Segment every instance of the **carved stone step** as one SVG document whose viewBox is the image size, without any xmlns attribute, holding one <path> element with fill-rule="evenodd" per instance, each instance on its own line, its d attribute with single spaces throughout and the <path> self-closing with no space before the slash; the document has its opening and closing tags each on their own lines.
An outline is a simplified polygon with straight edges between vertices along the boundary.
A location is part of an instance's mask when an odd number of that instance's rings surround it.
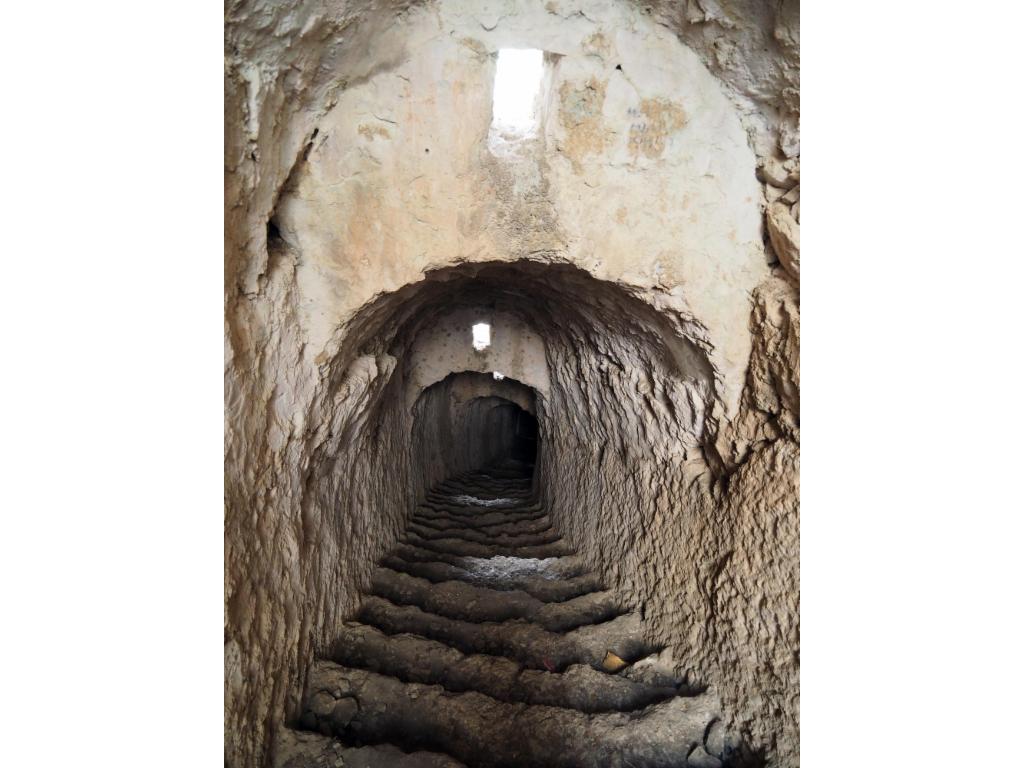
<svg viewBox="0 0 1024 768">
<path fill-rule="evenodd" d="M 571 665 L 562 673 L 525 669 L 515 661 L 501 657 L 475 654 L 468 655 L 442 643 L 411 635 L 388 635 L 373 627 L 356 623 L 348 623 L 332 648 L 329 658 L 345 666 L 365 669 L 398 678 L 406 682 L 441 685 L 453 692 L 477 691 L 496 699 L 567 708 L 588 712 L 636 710 L 677 695 L 679 691 L 675 685 L 655 686 L 599 671 L 585 665 Z"/>
<path fill-rule="evenodd" d="M 605 768 L 610 765 L 641 765 L 647 768 L 675 768 L 686 764 L 688 755 L 702 745 L 705 732 L 716 715 L 714 703 L 707 694 L 688 698 L 674 697 L 634 713 L 585 713 L 574 710 L 499 701 L 477 692 L 452 693 L 439 686 L 406 683 L 392 677 L 322 661 L 312 669 L 302 715 L 305 727 L 326 728 L 339 737 L 371 743 L 391 742 L 409 749 L 436 749 L 481 768 L 527 768 L 534 765 L 555 768 Z"/>
<path fill-rule="evenodd" d="M 513 659 L 530 668 L 560 671 L 571 664 L 587 664 L 596 669 L 601 669 L 608 650 L 629 662 L 648 655 L 656 650 L 643 640 L 639 615 L 624 614 L 604 623 L 586 626 L 564 633 L 551 632 L 535 624 L 519 621 L 476 623 L 451 619 L 410 606 L 399 606 L 379 597 L 370 596 L 364 599 L 359 615 L 359 621 L 376 627 L 389 634 L 408 633 L 443 642 L 465 653 L 503 656 Z"/>
</svg>

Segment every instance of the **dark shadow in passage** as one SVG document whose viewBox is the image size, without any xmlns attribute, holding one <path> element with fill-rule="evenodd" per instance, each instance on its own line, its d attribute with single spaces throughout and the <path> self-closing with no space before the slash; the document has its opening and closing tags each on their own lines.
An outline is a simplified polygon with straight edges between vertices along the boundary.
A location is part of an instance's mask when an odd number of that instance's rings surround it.
<svg viewBox="0 0 1024 768">
<path fill-rule="evenodd" d="M 508 441 L 509 449 L 508 455 L 503 457 L 532 466 L 536 463 L 538 435 L 538 422 L 534 416 L 513 403 L 508 403 L 495 409 L 503 412 L 498 422 L 512 432 Z"/>
</svg>

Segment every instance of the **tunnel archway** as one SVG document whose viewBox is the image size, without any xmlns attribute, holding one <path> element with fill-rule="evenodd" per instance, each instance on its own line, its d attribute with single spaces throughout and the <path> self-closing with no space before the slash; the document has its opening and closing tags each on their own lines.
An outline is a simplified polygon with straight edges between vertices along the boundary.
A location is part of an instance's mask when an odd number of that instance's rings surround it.
<svg viewBox="0 0 1024 768">
<path fill-rule="evenodd" d="M 673 642 L 672 606 L 661 596 L 678 593 L 690 578 L 673 557 L 674 551 L 713 542 L 715 524 L 702 500 L 715 483 L 716 415 L 723 410 L 719 375 L 711 361 L 704 332 L 678 303 L 663 303 L 624 284 L 600 280 L 576 266 L 521 260 L 464 264 L 428 272 L 423 279 L 373 299 L 340 331 L 334 353 L 321 363 L 323 385 L 312 402 L 304 511 L 296 536 L 323 620 L 311 638 L 321 650 L 335 644 L 343 619 L 357 609 L 359 601 L 322 583 L 323 574 L 340 573 L 341 580 L 363 579 L 360 563 L 375 563 L 406 530 L 409 517 L 432 487 L 502 457 L 483 416 L 511 403 L 535 416 L 542 443 L 529 491 L 585 562 L 593 563 L 603 583 L 621 591 L 651 619 L 649 642 Z M 700 687 L 707 676 L 707 660 L 691 655 L 680 668 L 688 687 Z M 485 316 L 490 321 L 492 343 L 485 349 L 473 348 L 472 325 Z M 301 709 L 302 682 L 289 688 L 293 718 Z M 281 240 L 279 258 L 286 259 L 289 245 Z"/>
<path fill-rule="evenodd" d="M 408 505 L 436 482 L 469 468 L 469 459 L 456 446 L 448 422 L 426 410 L 440 411 L 442 400 L 429 395 L 440 382 L 464 399 L 497 393 L 534 415 L 545 443 L 537 467 L 538 486 L 553 506 L 576 500 L 590 511 L 566 514 L 564 524 L 582 534 L 605 508 L 613 520 L 623 512 L 607 497 L 600 505 L 589 499 L 599 487 L 616 488 L 615 476 L 637 478 L 637 467 L 665 464 L 669 472 L 712 481 L 716 439 L 714 412 L 721 409 L 717 377 L 704 349 L 706 341 L 685 314 L 643 301 L 625 286 L 596 279 L 577 267 L 524 261 L 465 264 L 428 273 L 423 280 L 377 298 L 358 313 L 344 331 L 349 341 L 328 364 L 328 401 L 343 390 L 359 408 L 336 413 L 337 422 L 320 448 L 326 461 L 313 463 L 310 485 L 327 504 L 340 493 L 337 465 L 357 446 L 355 454 L 395 449 L 382 437 L 412 416 L 408 457 L 392 470 L 404 473 L 399 486 Z M 480 316 L 491 319 L 493 344 L 483 351 L 473 349 L 471 327 Z M 632 492 L 628 485 L 619 485 L 622 495 Z"/>
<path fill-rule="evenodd" d="M 777 277 L 762 234 L 764 193 L 782 207 L 792 199 L 800 163 L 765 162 L 760 120 L 743 101 L 759 89 L 727 89 L 676 27 L 620 1 L 577 12 L 537 0 L 515 0 L 507 15 L 441 0 L 427 7 L 375 8 L 357 18 L 299 9 L 271 24 L 258 9 L 232 35 L 228 112 L 238 118 L 228 140 L 226 400 L 225 703 L 230 764 L 250 764 L 266 753 L 275 730 L 300 716 L 312 661 L 327 652 L 359 605 L 376 563 L 402 538 L 430 492 L 474 462 L 503 457 L 500 425 L 451 440 L 476 408 L 482 425 L 511 423 L 514 405 L 535 417 L 541 444 L 528 494 L 586 563 L 644 617 L 648 642 L 666 647 L 675 672 L 721 688 L 729 721 L 771 745 L 779 728 L 793 750 L 798 666 L 790 661 L 798 630 L 795 479 L 798 471 L 798 304 L 793 288 Z M 488 143 L 497 52 L 516 45 L 545 51 L 539 113 L 529 141 L 503 155 Z M 459 408 L 451 404 L 464 375 L 486 378 Z M 494 333 L 487 349 L 472 348 L 471 324 L 486 320 Z M 496 372 L 532 391 L 533 411 L 494 378 Z M 495 487 L 514 481 L 489 474 Z"/>
<path fill-rule="evenodd" d="M 442 472 L 449 476 L 489 467 L 513 467 L 532 478 L 537 454 L 538 430 L 536 416 L 537 394 L 534 389 L 510 378 L 496 379 L 492 374 L 464 371 L 451 374 L 420 392 L 413 407 L 413 439 L 416 444 L 431 446 L 443 465 Z"/>
</svg>

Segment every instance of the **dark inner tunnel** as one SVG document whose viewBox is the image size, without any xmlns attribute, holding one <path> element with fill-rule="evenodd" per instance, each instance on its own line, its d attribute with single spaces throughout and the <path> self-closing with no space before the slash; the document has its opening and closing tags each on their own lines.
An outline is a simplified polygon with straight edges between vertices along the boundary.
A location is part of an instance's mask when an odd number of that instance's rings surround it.
<svg viewBox="0 0 1024 768">
<path fill-rule="evenodd" d="M 536 414 L 538 396 L 533 388 L 513 379 L 495 380 L 491 375 L 478 372 L 461 372 L 452 374 L 422 391 L 414 407 L 415 420 L 414 427 L 415 444 L 424 446 L 424 461 L 440 460 L 449 473 L 453 467 L 456 473 L 491 468 L 503 468 L 532 479 L 538 459 L 541 430 Z"/>
<path fill-rule="evenodd" d="M 230 4 L 225 65 L 225 765 L 281 768 L 360 765 L 366 768 L 531 768 L 726 766 L 746 761 L 746 741 L 791 765 L 799 753 L 799 3 L 733 4 L 713 11 L 674 5 L 512 3 L 498 9 L 444 1 L 431 4 Z M 523 124 L 504 123 L 506 74 L 523 74 Z"/>
<path fill-rule="evenodd" d="M 513 423 L 513 443 L 510 458 L 528 465 L 532 469 L 536 461 L 538 437 L 538 426 L 536 418 L 513 404 L 509 406 L 502 406 L 501 410 L 511 413 L 509 417 Z"/>
<path fill-rule="evenodd" d="M 531 475 L 536 461 L 538 437 L 538 423 L 534 416 L 513 402 L 505 401 L 501 398 L 485 398 L 488 402 L 499 401 L 491 405 L 481 426 L 485 432 L 480 439 L 481 444 L 496 446 L 488 455 L 493 464 L 517 464 L 525 474 Z"/>
</svg>

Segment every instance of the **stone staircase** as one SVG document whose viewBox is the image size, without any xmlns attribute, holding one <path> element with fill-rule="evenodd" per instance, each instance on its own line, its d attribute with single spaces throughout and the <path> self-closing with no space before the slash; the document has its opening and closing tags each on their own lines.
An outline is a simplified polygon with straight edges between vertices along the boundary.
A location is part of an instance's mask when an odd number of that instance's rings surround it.
<svg viewBox="0 0 1024 768">
<path fill-rule="evenodd" d="M 589 767 L 722 766 L 725 750 L 724 733 L 713 694 L 691 690 L 659 664 L 657 650 L 644 643 L 640 615 L 629 611 L 565 545 L 531 492 L 531 480 L 522 466 L 508 465 L 448 480 L 431 491 L 410 522 L 405 538 L 380 563 L 356 621 L 348 622 L 326 658 L 311 670 L 299 728 L 280 733 L 272 755 L 275 768 L 366 768 L 515 767 L 542 766 Z"/>
</svg>

